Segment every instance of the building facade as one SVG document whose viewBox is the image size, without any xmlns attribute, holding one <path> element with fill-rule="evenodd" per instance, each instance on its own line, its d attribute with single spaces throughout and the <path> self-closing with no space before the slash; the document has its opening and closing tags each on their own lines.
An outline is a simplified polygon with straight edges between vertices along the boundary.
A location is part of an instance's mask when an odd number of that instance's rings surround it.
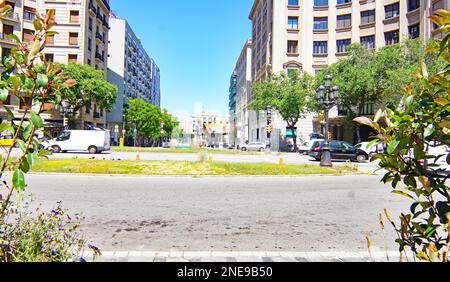
<svg viewBox="0 0 450 282">
<path fill-rule="evenodd" d="M 351 43 L 360 43 L 370 49 L 375 49 L 400 42 L 407 37 L 427 39 L 432 37 L 442 38 L 443 34 L 428 19 L 437 9 L 450 9 L 450 0 L 307 0 L 255 0 L 249 18 L 252 22 L 252 39 L 253 43 L 252 66 L 252 72 L 253 82 L 268 78 L 271 73 L 287 72 L 292 69 L 303 70 L 312 75 L 347 56 L 346 49 Z M 313 127 L 314 115 L 308 115 L 297 124 L 299 139 L 306 139 L 310 133 L 318 130 Z M 274 128 L 279 129 L 284 137 L 289 137 L 284 124 L 275 112 L 272 118 Z M 338 113 L 335 108 L 331 114 L 337 117 Z"/>
<path fill-rule="evenodd" d="M 108 126 L 112 131 L 117 139 L 118 127 L 122 133 L 124 114 L 124 106 L 128 99 L 132 99 L 139 98 L 160 107 L 160 71 L 154 60 L 148 55 L 140 40 L 135 34 L 126 20 L 117 18 L 113 13 L 110 17 L 110 24 L 111 28 L 110 32 L 108 66 L 107 78 L 110 83 L 117 85 L 118 89 L 118 96 L 113 110 L 109 112 L 107 116 Z"/>
<path fill-rule="evenodd" d="M 218 146 L 231 143 L 231 129 L 229 117 L 224 117 L 214 113 L 202 112 L 200 115 L 191 117 L 184 119 L 180 122 L 180 128 L 182 129 L 184 137 L 183 139 L 188 140 L 191 146 L 200 147 L 210 146 L 214 145 Z"/>
<path fill-rule="evenodd" d="M 244 45 L 240 55 L 237 60 L 235 68 L 236 74 L 236 141 L 236 145 L 240 145 L 253 141 L 250 137 L 250 122 L 249 124 L 250 112 L 248 102 L 252 97 L 252 91 L 251 86 L 252 82 L 251 71 L 251 63 L 252 41 L 248 40 Z"/>
<path fill-rule="evenodd" d="M 237 75 L 236 70 L 233 70 L 232 74 L 230 78 L 229 95 L 229 115 L 230 121 L 229 119 L 230 127 L 230 140 L 231 144 L 229 145 L 235 146 L 239 145 L 237 139 L 237 116 L 236 111 L 237 83 Z"/>
<path fill-rule="evenodd" d="M 109 30 L 109 16 L 110 9 L 109 0 L 60 0 L 56 1 L 34 0 L 13 0 L 6 3 L 13 8 L 12 15 L 1 19 L 0 27 L 2 31 L 0 39 L 1 56 L 7 56 L 12 48 L 17 46 L 14 42 L 5 37 L 9 34 L 15 34 L 25 42 L 30 42 L 34 40 L 34 31 L 33 22 L 36 12 L 45 14 L 50 10 L 55 10 L 55 20 L 57 24 L 53 29 L 57 34 L 49 38 L 43 51 L 46 60 L 67 64 L 73 62 L 90 65 L 105 72 L 106 79 L 107 61 L 107 46 Z M 80 121 L 82 127 L 106 127 L 106 112 L 100 109 L 94 104 L 92 109 L 83 109 L 76 119 Z M 63 119 L 58 108 L 54 108 L 49 105 L 47 108 L 48 112 L 43 115 L 49 129 L 63 128 Z M 25 107 L 32 106 L 19 101 L 12 97 L 12 101 L 7 101 L 13 111 L 19 111 Z"/>
</svg>

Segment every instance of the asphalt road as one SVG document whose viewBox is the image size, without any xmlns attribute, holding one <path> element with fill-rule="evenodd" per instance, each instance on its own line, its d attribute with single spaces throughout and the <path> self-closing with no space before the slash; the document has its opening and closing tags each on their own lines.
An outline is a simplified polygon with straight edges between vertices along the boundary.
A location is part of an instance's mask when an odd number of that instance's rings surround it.
<svg viewBox="0 0 450 282">
<path fill-rule="evenodd" d="M 45 211 L 52 209 L 57 201 L 63 200 L 64 207 L 74 212 L 83 212 L 85 219 L 83 229 L 89 242 L 106 251 L 302 251 L 320 252 L 329 251 L 367 251 L 365 236 L 370 236 L 375 247 L 383 247 L 385 243 L 378 222 L 377 214 L 387 207 L 396 218 L 402 210 L 408 210 L 407 203 L 402 197 L 390 194 L 389 188 L 379 183 L 379 176 L 285 177 L 208 177 L 202 178 L 180 177 L 75 176 L 66 175 L 28 175 L 30 190 Z M 393 243 L 394 235 L 390 230 L 386 236 L 393 251 L 398 247 Z"/>
</svg>

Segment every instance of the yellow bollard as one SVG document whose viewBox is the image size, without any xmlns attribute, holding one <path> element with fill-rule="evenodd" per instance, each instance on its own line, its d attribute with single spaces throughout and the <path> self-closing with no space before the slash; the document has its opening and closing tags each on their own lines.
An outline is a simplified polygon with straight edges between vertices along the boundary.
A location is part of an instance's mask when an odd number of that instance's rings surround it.
<svg viewBox="0 0 450 282">
<path fill-rule="evenodd" d="M 280 157 L 279 161 L 279 165 L 282 166 L 284 165 L 284 161 L 283 157 Z"/>
<path fill-rule="evenodd" d="M 120 140 L 120 147 L 123 148 L 124 146 L 124 138 L 121 137 Z"/>
<path fill-rule="evenodd" d="M 136 157 L 136 161 L 140 161 L 140 155 L 138 150 Z"/>
<path fill-rule="evenodd" d="M 208 160 L 209 163 L 213 163 L 213 158 L 211 154 L 210 153 Z"/>
</svg>

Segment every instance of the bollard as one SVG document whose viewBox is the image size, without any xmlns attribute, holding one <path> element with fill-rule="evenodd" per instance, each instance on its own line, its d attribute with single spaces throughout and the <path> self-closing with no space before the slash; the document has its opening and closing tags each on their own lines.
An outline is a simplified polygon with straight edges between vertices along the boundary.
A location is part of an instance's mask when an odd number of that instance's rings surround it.
<svg viewBox="0 0 450 282">
<path fill-rule="evenodd" d="M 136 157 L 136 161 L 140 161 L 140 155 L 138 150 Z"/>
<path fill-rule="evenodd" d="M 209 163 L 213 163 L 213 159 L 212 154 L 210 154 L 208 160 Z"/>
<path fill-rule="evenodd" d="M 284 160 L 283 157 L 280 157 L 279 164 L 281 166 L 285 165 L 284 164 Z"/>
</svg>

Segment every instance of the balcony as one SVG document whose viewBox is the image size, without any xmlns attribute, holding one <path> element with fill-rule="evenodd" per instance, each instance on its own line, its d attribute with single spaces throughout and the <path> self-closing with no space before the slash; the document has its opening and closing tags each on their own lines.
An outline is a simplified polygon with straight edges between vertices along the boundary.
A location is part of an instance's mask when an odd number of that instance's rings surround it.
<svg viewBox="0 0 450 282">
<path fill-rule="evenodd" d="M 100 119 L 101 117 L 101 116 L 100 112 L 95 112 L 94 111 L 93 116 L 95 119 Z"/>
<path fill-rule="evenodd" d="M 16 41 L 12 39 L 6 37 L 9 35 L 7 34 L 0 33 L 0 42 L 9 44 L 14 45 L 18 45 Z"/>
<path fill-rule="evenodd" d="M 4 20 L 15 22 L 17 23 L 20 22 L 19 15 L 18 13 L 10 13 L 12 14 L 8 14 L 1 17 Z"/>
<path fill-rule="evenodd" d="M 103 63 L 104 61 L 104 54 L 101 54 L 97 52 L 96 51 L 95 58 L 102 61 Z"/>
<path fill-rule="evenodd" d="M 102 42 L 104 42 L 104 39 L 102 35 L 98 32 L 96 32 L 96 39 L 97 39 Z"/>
<path fill-rule="evenodd" d="M 97 14 L 97 10 L 92 2 L 90 2 L 89 5 L 89 11 L 94 14 Z"/>
</svg>

